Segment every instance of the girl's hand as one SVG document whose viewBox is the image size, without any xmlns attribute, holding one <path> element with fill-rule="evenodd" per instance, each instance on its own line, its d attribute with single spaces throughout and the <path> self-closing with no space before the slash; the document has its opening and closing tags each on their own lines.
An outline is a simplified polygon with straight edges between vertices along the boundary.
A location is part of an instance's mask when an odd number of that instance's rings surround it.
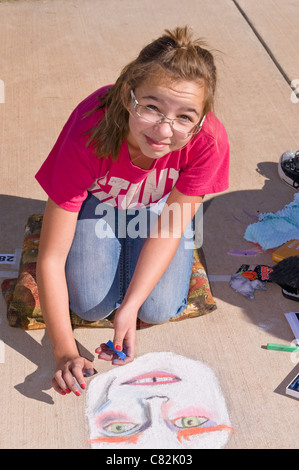
<svg viewBox="0 0 299 470">
<path fill-rule="evenodd" d="M 86 383 L 84 377 L 88 375 L 93 375 L 94 371 L 93 363 L 85 358 L 78 355 L 74 357 L 70 358 L 64 358 L 58 361 L 57 362 L 57 367 L 56 371 L 52 380 L 52 385 L 55 391 L 63 395 L 73 392 L 78 396 L 82 395 L 81 394 L 81 389 L 86 389 Z"/>
<path fill-rule="evenodd" d="M 98 349 L 94 352 L 98 353 L 98 358 L 111 361 L 113 365 L 124 365 L 134 360 L 136 339 L 136 330 L 137 312 L 133 312 L 131 308 L 125 307 L 119 307 L 114 318 L 114 334 L 113 345 L 116 350 L 124 351 L 127 357 L 123 360 L 118 357 L 106 344 L 102 343 Z"/>
</svg>

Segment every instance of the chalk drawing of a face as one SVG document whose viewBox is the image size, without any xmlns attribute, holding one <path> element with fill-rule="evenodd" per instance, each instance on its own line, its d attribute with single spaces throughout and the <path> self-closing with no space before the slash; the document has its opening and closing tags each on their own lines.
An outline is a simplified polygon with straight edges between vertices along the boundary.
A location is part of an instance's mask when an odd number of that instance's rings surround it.
<svg viewBox="0 0 299 470">
<path fill-rule="evenodd" d="M 224 398 L 213 370 L 203 363 L 169 352 L 156 352 L 147 354 L 124 366 L 116 368 L 96 377 L 91 381 L 87 393 L 87 406 L 86 413 L 89 421 L 90 435 L 89 442 L 92 448 L 113 449 L 121 448 L 160 449 L 201 449 L 222 448 L 226 443 L 232 430 Z"/>
</svg>

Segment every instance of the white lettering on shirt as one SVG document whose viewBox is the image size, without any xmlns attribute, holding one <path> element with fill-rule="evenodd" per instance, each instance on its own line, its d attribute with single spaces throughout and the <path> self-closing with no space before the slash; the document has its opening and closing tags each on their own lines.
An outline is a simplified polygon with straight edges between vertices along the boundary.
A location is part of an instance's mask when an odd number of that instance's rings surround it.
<svg viewBox="0 0 299 470">
<path fill-rule="evenodd" d="M 88 190 L 101 201 L 121 209 L 138 208 L 146 206 L 161 199 L 165 195 L 169 193 L 174 186 L 179 176 L 179 172 L 172 168 L 166 168 L 159 171 L 157 179 L 157 170 L 155 169 L 150 173 L 144 179 L 137 183 L 131 183 L 130 181 L 114 176 L 109 177 L 109 174 L 96 180 L 94 184 Z"/>
</svg>

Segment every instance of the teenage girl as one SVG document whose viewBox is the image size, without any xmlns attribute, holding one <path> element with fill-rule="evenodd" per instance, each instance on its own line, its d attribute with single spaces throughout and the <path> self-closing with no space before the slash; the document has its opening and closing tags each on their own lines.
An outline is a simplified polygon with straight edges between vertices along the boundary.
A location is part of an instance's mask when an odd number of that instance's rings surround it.
<svg viewBox="0 0 299 470">
<path fill-rule="evenodd" d="M 188 27 L 169 31 L 145 47 L 134 61 L 125 67 L 114 85 L 102 87 L 84 100 L 73 112 L 64 127 L 55 145 L 36 176 L 49 198 L 46 206 L 41 235 L 37 268 L 37 279 L 41 306 L 57 365 L 52 384 L 55 390 L 62 394 L 73 392 L 79 395 L 75 382 L 85 389 L 85 375 L 93 369 L 93 363 L 79 355 L 71 327 L 69 309 L 88 322 L 108 317 L 115 310 L 113 347 L 128 354 L 123 362 L 104 344 L 95 349 L 101 359 L 112 360 L 114 364 L 126 364 L 134 359 L 137 317 L 148 323 L 162 323 L 179 314 L 186 308 L 194 252 L 189 242 L 194 231 L 193 221 L 204 195 L 224 191 L 228 186 L 229 147 L 226 130 L 212 112 L 216 85 L 216 70 L 212 54 L 205 48 L 201 40 L 193 39 Z"/>
</svg>

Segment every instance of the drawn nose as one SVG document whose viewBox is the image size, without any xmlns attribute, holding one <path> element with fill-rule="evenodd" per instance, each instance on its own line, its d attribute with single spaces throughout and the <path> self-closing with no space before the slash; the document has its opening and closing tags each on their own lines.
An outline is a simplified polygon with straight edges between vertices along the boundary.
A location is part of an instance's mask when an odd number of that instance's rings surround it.
<svg viewBox="0 0 299 470">
<path fill-rule="evenodd" d="M 164 423 L 164 421 L 162 411 L 162 404 L 170 400 L 167 396 L 151 396 L 153 397 L 145 398 L 144 401 L 147 405 L 150 418 L 152 425 L 158 424 L 160 425 Z"/>
</svg>

